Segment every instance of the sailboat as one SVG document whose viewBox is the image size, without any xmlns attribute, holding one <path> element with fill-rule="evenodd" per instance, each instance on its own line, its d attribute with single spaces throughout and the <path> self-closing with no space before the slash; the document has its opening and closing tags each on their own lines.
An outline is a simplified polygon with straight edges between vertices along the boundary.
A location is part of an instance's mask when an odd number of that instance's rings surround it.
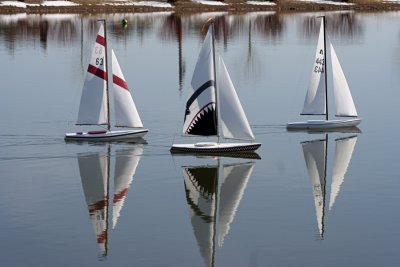
<svg viewBox="0 0 400 267">
<path fill-rule="evenodd" d="M 186 198 L 194 234 L 202 257 L 204 261 L 205 266 L 214 266 L 215 260 L 215 251 L 217 246 L 222 247 L 226 236 L 229 232 L 230 226 L 233 221 L 253 170 L 255 163 L 251 161 L 227 164 L 221 165 L 219 158 L 217 164 L 193 166 L 182 166 Z"/>
<path fill-rule="evenodd" d="M 326 188 L 327 164 L 328 134 L 326 134 L 325 138 L 317 140 L 303 142 L 302 144 L 303 152 L 313 192 L 320 239 L 323 239 L 324 231 Z M 338 195 L 350 162 L 357 138 L 357 135 L 353 135 L 345 138 L 339 138 L 335 140 L 336 144 L 332 174 L 331 191 L 329 203 L 329 210 L 332 209 Z"/>
<path fill-rule="evenodd" d="M 301 122 L 293 122 L 287 123 L 287 129 L 331 129 L 357 126 L 362 121 L 358 116 L 350 90 L 337 56 L 332 44 L 330 44 L 331 58 L 331 62 L 333 77 L 333 90 L 335 98 L 336 110 L 336 116 L 344 118 L 336 119 L 329 119 L 328 112 L 327 72 L 325 25 L 325 17 L 322 17 L 319 36 L 316 53 L 315 61 L 313 67 L 311 78 L 301 115 L 325 115 L 325 119 L 313 120 L 309 120 Z"/>
<path fill-rule="evenodd" d="M 107 129 L 84 132 L 66 133 L 65 140 L 107 141 L 128 140 L 134 138 L 142 138 L 149 130 L 142 127 L 143 125 L 117 59 L 113 50 L 111 50 L 112 56 L 112 76 L 114 93 L 115 127 L 131 127 L 137 129 L 115 130 L 111 130 L 110 115 L 108 76 L 109 71 L 108 67 L 107 50 L 106 23 L 103 19 L 103 24 L 100 26 L 92 52 L 83 88 L 78 115 L 77 125 L 106 125 Z"/>
<path fill-rule="evenodd" d="M 110 192 L 110 172 L 111 150 L 109 147 L 107 152 L 83 153 L 78 154 L 78 162 L 82 185 L 84 194 L 88 208 L 90 217 L 99 247 L 103 256 L 107 256 L 108 252 L 108 238 L 110 226 L 109 218 Z M 112 230 L 116 227 L 119 218 L 127 196 L 141 156 L 143 152 L 143 147 L 135 147 L 132 149 L 125 149 L 117 150 L 115 156 L 114 183 L 113 189 L 114 193 L 112 203 Z"/>
<path fill-rule="evenodd" d="M 208 136 L 218 136 L 218 142 L 202 142 L 187 144 L 173 144 L 170 150 L 173 153 L 217 153 L 253 151 L 259 148 L 261 144 L 254 142 L 255 138 L 249 124 L 222 58 L 223 57 L 219 57 L 218 69 L 216 69 L 215 59 L 214 36 L 213 23 L 209 28 L 197 61 L 191 83 L 190 96 L 186 104 L 186 109 L 183 128 L 183 135 Z M 220 142 L 221 132 L 223 138 L 228 139 L 245 140 L 249 142 Z"/>
</svg>

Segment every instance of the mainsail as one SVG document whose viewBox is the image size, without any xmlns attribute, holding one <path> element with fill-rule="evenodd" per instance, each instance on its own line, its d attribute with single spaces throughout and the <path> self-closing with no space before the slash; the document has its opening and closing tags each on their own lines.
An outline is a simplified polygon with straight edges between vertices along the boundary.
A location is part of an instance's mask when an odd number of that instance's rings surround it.
<svg viewBox="0 0 400 267">
<path fill-rule="evenodd" d="M 212 30 L 210 26 L 208 31 L 201 50 L 196 64 L 191 83 L 191 87 L 189 91 L 190 96 L 186 104 L 185 119 L 184 118 L 183 134 L 192 135 L 200 135 L 204 136 L 217 135 L 216 103 L 215 94 L 215 79 L 213 43 Z"/>
<path fill-rule="evenodd" d="M 94 153 L 86 154 L 87 153 L 78 155 L 78 161 L 82 185 L 91 220 L 98 244 L 99 245 L 103 255 L 107 254 L 108 207 L 108 167 L 109 155 L 106 153 Z"/>
<path fill-rule="evenodd" d="M 112 49 L 112 76 L 115 94 L 114 95 L 115 122 L 115 126 L 126 127 L 136 127 L 140 128 L 144 126 L 143 125 L 130 92 L 116 57 L 114 52 Z"/>
<path fill-rule="evenodd" d="M 321 237 L 323 236 L 324 228 L 324 221 L 325 195 L 326 173 L 326 144 L 327 140 L 323 139 L 323 140 L 310 141 L 302 143 L 303 151 L 304 156 L 312 187 L 313 191 L 316 212 L 319 231 Z"/>
<path fill-rule="evenodd" d="M 225 138 L 251 140 L 255 139 L 252 131 L 235 89 L 225 65 L 222 57 L 219 57 L 218 72 L 218 83 L 217 81 L 218 95 L 219 113 L 222 129 L 222 133 Z"/>
<path fill-rule="evenodd" d="M 331 55 L 333 78 L 333 86 L 335 99 L 336 109 L 336 116 L 352 116 L 356 117 L 357 113 L 349 87 L 346 79 L 333 46 L 330 44 Z"/>
<path fill-rule="evenodd" d="M 302 115 L 322 115 L 326 114 L 326 100 L 325 77 L 324 73 L 326 69 L 325 54 L 325 48 L 324 41 L 325 37 L 324 28 L 324 20 L 321 20 L 320 32 L 317 46 L 315 59 L 312 71 L 310 82 L 303 107 Z"/>
<path fill-rule="evenodd" d="M 106 42 L 103 25 L 101 25 L 97 35 L 95 44 L 93 48 L 92 53 L 83 87 L 78 116 L 77 124 L 97 125 L 102 124 L 108 124 L 107 109 L 107 98 L 106 91 L 107 83 L 106 56 Z"/>
<path fill-rule="evenodd" d="M 206 266 L 212 266 L 214 261 L 215 243 L 214 237 L 215 235 L 215 224 L 216 198 L 216 193 L 218 181 L 218 166 L 212 165 L 214 166 L 183 167 L 183 172 L 186 198 L 189 209 L 193 231 L 197 241 L 200 251 L 202 257 Z"/>
</svg>

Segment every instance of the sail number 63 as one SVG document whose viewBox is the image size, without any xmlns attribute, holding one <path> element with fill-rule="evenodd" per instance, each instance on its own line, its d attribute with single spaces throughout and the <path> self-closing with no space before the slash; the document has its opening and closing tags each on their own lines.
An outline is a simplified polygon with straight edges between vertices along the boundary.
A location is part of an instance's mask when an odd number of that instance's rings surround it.
<svg viewBox="0 0 400 267">
<path fill-rule="evenodd" d="M 103 60 L 105 59 L 101 58 L 96 58 L 96 65 L 99 66 L 99 65 L 102 66 L 103 64 Z"/>
</svg>

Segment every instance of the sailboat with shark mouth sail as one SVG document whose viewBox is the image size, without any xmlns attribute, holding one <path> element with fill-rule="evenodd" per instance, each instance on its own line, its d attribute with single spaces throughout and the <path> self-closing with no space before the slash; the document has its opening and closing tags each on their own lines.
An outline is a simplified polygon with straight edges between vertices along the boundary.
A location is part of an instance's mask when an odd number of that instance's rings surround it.
<svg viewBox="0 0 400 267">
<path fill-rule="evenodd" d="M 202 142 L 187 144 L 173 144 L 170 150 L 173 153 L 227 153 L 253 151 L 259 148 L 262 144 L 254 142 L 255 138 L 247 119 L 223 60 L 221 56 L 216 67 L 215 57 L 214 38 L 214 23 L 211 22 L 196 64 L 191 83 L 191 94 L 186 104 L 186 108 L 183 129 L 183 134 L 187 136 L 218 136 L 218 142 Z M 224 139 L 239 140 L 244 140 L 249 142 L 220 142 L 221 135 Z"/>
<path fill-rule="evenodd" d="M 333 78 L 333 90 L 335 98 L 336 109 L 338 117 L 348 117 L 337 119 L 329 119 L 328 112 L 327 69 L 325 23 L 325 17 L 322 16 L 319 36 L 311 78 L 301 115 L 325 115 L 325 119 L 310 120 L 301 122 L 291 122 L 287 123 L 287 130 L 299 130 L 306 129 L 325 130 L 355 127 L 361 122 L 361 118 L 359 118 L 354 103 L 347 81 L 332 44 L 330 44 L 331 58 L 331 63 Z"/>
<path fill-rule="evenodd" d="M 323 239 L 325 230 L 326 182 L 327 173 L 328 139 L 328 133 L 324 136 L 326 138 L 302 142 L 302 147 L 307 169 L 312 187 L 319 233 L 320 239 Z M 340 191 L 341 186 L 344 180 L 357 140 L 357 135 L 353 135 L 335 139 L 335 149 L 332 173 L 331 189 L 329 204 L 329 211 L 333 208 L 336 199 Z"/>
</svg>

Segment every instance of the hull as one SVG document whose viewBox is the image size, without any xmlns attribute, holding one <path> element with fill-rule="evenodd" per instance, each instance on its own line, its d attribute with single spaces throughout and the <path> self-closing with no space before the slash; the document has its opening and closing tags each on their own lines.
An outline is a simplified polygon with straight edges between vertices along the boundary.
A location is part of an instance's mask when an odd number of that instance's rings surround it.
<svg viewBox="0 0 400 267">
<path fill-rule="evenodd" d="M 208 143 L 184 144 L 173 144 L 170 150 L 171 153 L 189 153 L 210 154 L 225 154 L 241 152 L 248 152 L 257 150 L 261 145 L 260 143 L 217 143 L 212 142 Z"/>
<path fill-rule="evenodd" d="M 110 141 L 125 141 L 133 139 L 142 138 L 148 131 L 148 129 L 141 129 L 139 130 L 132 130 L 110 131 L 100 131 L 84 132 L 70 133 L 66 133 L 65 140 L 82 141 L 105 141 L 103 142 Z"/>
<path fill-rule="evenodd" d="M 324 130 L 344 128 L 356 127 L 361 121 L 361 119 L 357 118 L 355 119 L 333 120 L 310 120 L 302 122 L 296 122 L 288 123 L 287 125 L 287 129 L 290 130 L 299 130 L 303 129 L 308 130 Z"/>
</svg>

